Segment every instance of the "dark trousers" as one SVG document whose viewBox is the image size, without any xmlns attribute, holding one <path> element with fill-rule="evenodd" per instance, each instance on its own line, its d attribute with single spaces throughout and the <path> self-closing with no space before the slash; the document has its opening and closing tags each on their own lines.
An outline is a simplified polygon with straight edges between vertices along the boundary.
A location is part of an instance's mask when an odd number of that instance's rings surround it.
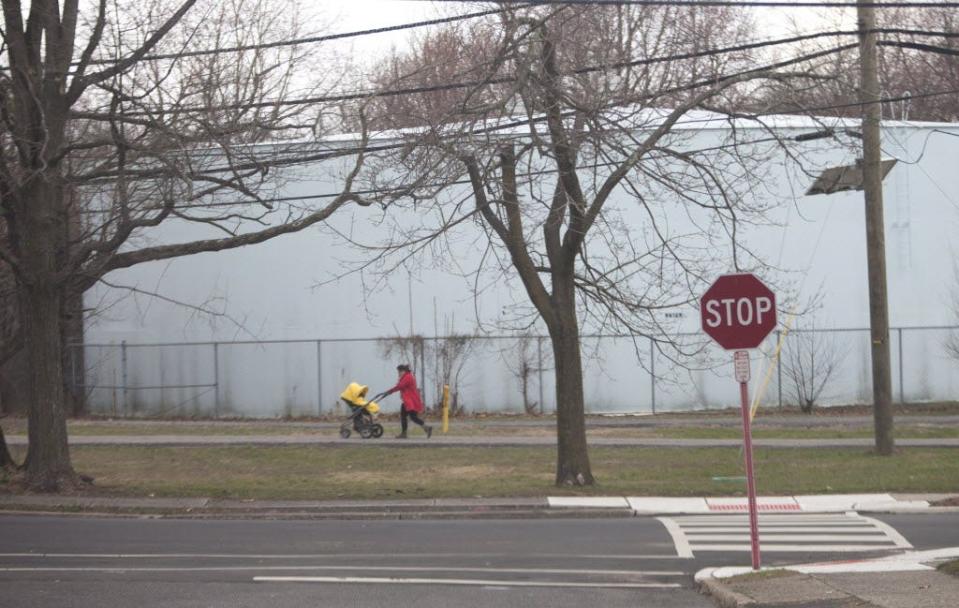
<svg viewBox="0 0 959 608">
<path fill-rule="evenodd" d="M 420 419 L 417 412 L 413 411 L 408 411 L 404 405 L 401 409 L 401 428 L 403 432 L 406 432 L 408 428 L 408 419 L 412 420 L 416 424 L 422 427 L 425 425 L 424 421 Z"/>
</svg>

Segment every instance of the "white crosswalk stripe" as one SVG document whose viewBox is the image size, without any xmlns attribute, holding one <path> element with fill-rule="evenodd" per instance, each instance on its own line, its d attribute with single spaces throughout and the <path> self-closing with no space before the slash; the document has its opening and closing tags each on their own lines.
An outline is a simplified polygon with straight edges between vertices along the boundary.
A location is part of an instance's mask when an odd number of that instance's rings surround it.
<svg viewBox="0 0 959 608">
<path fill-rule="evenodd" d="M 851 512 L 844 514 L 759 514 L 759 536 L 762 552 L 854 552 L 913 548 L 911 544 L 893 528 L 881 521 Z M 721 551 L 726 552 L 751 551 L 748 515 L 744 514 L 725 514 L 721 515 L 696 515 L 657 518 L 672 536 L 678 555 L 691 558 L 695 552 Z"/>
</svg>

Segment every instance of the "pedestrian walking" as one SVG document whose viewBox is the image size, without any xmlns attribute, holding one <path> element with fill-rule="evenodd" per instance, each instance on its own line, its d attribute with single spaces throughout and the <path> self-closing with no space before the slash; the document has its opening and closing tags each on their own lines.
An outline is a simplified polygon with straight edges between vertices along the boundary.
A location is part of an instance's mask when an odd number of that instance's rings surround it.
<svg viewBox="0 0 959 608">
<path fill-rule="evenodd" d="M 428 439 L 432 433 L 432 426 L 426 425 L 419 415 L 424 409 L 411 368 L 406 364 L 397 365 L 398 380 L 397 384 L 386 392 L 387 395 L 400 391 L 401 403 L 401 433 L 395 437 L 401 439 L 407 439 L 408 419 L 412 421 L 423 429 Z"/>
</svg>

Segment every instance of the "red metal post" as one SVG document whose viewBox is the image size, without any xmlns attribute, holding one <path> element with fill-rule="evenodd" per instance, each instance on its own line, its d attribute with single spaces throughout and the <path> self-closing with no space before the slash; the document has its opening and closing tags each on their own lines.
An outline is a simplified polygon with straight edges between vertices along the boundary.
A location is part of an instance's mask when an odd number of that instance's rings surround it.
<svg viewBox="0 0 959 608">
<path fill-rule="evenodd" d="M 740 382 L 741 405 L 743 420 L 744 448 L 748 495 L 748 504 L 750 528 L 752 564 L 753 570 L 759 570 L 761 565 L 758 526 L 758 515 L 754 473 L 752 453 L 751 422 L 751 415 L 748 397 L 748 382 Z"/>
</svg>

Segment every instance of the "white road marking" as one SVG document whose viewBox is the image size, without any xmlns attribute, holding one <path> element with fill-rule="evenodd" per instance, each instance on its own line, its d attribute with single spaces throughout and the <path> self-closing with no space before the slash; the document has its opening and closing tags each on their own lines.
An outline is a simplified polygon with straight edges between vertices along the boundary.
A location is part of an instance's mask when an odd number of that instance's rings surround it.
<svg viewBox="0 0 959 608">
<path fill-rule="evenodd" d="M 579 555 L 567 553 L 411 553 L 407 554 L 369 553 L 283 554 L 241 554 L 207 553 L 194 554 L 182 553 L 123 554 L 107 553 L 45 553 L 19 552 L 17 553 L 0 553 L 0 558 L 49 558 L 82 559 L 189 559 L 197 558 L 212 559 L 361 559 L 380 558 L 384 559 L 401 558 L 413 559 L 422 558 L 458 558 L 462 557 L 483 558 L 541 558 L 625 560 L 665 559 L 678 559 L 677 555 L 657 554 L 585 554 Z"/>
<path fill-rule="evenodd" d="M 678 557 L 685 558 L 693 558 L 693 553 L 684 533 L 674 519 L 659 517 L 658 520 L 665 526 L 671 537 L 675 545 Z"/>
<path fill-rule="evenodd" d="M 857 552 L 911 548 L 911 544 L 892 527 L 876 519 L 861 516 L 853 511 L 841 514 L 821 515 L 759 515 L 760 549 L 765 552 Z M 735 552 L 751 550 L 747 514 L 732 515 L 663 517 L 657 518 L 663 523 L 673 540 L 679 554 L 691 556 L 700 551 L 724 551 Z"/>
<path fill-rule="evenodd" d="M 772 534 L 764 535 L 760 534 L 760 539 L 762 543 L 777 542 L 827 542 L 831 541 L 840 542 L 879 543 L 889 544 L 891 539 L 883 535 L 850 535 L 830 534 L 822 535 L 792 534 Z M 687 534 L 687 538 L 691 543 L 708 542 L 750 541 L 750 533 L 744 534 Z"/>
<path fill-rule="evenodd" d="M 821 525 L 825 524 L 848 525 L 856 523 L 857 513 L 851 513 L 819 515 L 802 515 L 758 514 L 758 522 L 785 522 L 799 524 L 815 523 Z M 730 514 L 718 515 L 692 516 L 673 516 L 686 523 L 693 524 L 705 524 L 712 525 L 717 522 L 740 522 L 748 519 L 748 514 Z"/>
<path fill-rule="evenodd" d="M 759 525 L 789 525 L 795 527 L 870 527 L 869 523 L 862 520 L 855 520 L 851 519 L 847 516 L 836 516 L 836 518 L 829 520 L 807 520 L 779 519 L 765 518 L 761 517 L 758 519 Z M 711 527 L 717 525 L 741 525 L 744 521 L 748 526 L 748 518 L 740 517 L 736 519 L 711 521 L 688 521 L 683 519 L 684 527 L 708 526 Z"/>
<path fill-rule="evenodd" d="M 848 527 L 842 527 L 838 526 L 832 527 L 827 526 L 825 527 L 817 526 L 813 527 L 799 526 L 765 526 L 760 523 L 759 528 L 760 533 L 792 532 L 801 531 L 804 533 L 809 532 L 856 533 L 875 533 L 874 527 L 867 525 Z M 748 525 L 742 525 L 738 526 L 718 527 L 703 527 L 711 533 L 744 533 L 749 534 L 750 530 Z M 694 534 L 698 532 L 697 528 L 684 525 L 683 528 L 689 531 L 689 534 Z"/>
<path fill-rule="evenodd" d="M 677 583 L 627 583 L 623 582 L 597 583 L 585 583 L 538 581 L 483 580 L 478 579 L 406 578 L 350 577 L 254 577 L 253 582 L 308 583 L 371 584 L 404 585 L 443 585 L 466 586 L 513 587 L 551 587 L 574 588 L 622 588 L 633 589 L 656 588 L 678 588 L 682 586 Z"/>
<path fill-rule="evenodd" d="M 878 528 L 884 531 L 886 535 L 893 539 L 897 546 L 903 548 L 913 548 L 913 546 L 897 531 L 891 526 L 877 519 L 869 517 L 862 517 L 862 519 L 871 523 Z"/>
<path fill-rule="evenodd" d="M 768 545 L 761 542 L 761 552 L 828 552 L 839 553 L 862 552 L 872 552 L 883 549 L 892 549 L 892 547 L 878 547 L 874 545 L 863 545 L 843 544 L 839 545 L 823 544 L 782 544 Z M 743 544 L 722 544 L 695 546 L 696 552 L 751 552 L 751 543 Z"/>
<path fill-rule="evenodd" d="M 358 566 L 274 566 L 253 565 L 249 566 L 181 566 L 133 567 L 117 566 L 61 567 L 32 567 L 24 566 L 0 567 L 0 572 L 177 572 L 204 571 L 355 571 Z M 593 575 L 628 576 L 656 576 L 673 577 L 686 575 L 681 571 L 602 570 L 576 569 L 499 568 L 465 567 L 448 567 L 374 566 L 362 565 L 363 570 L 383 572 L 468 572 L 497 573 Z"/>
</svg>

